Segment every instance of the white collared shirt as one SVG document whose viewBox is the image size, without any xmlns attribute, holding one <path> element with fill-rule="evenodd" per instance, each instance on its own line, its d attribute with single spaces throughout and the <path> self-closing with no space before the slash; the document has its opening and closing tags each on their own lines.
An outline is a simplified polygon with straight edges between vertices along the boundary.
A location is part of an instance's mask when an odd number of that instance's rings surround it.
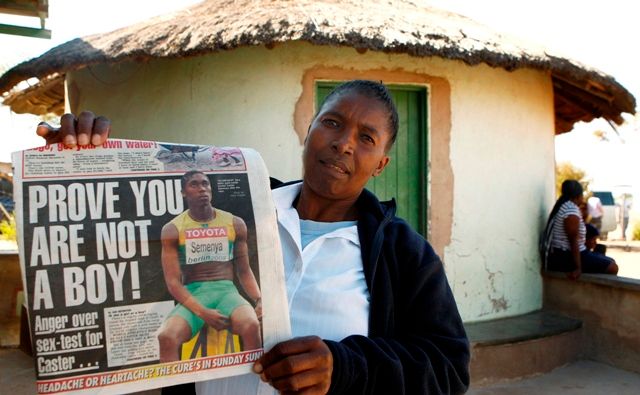
<svg viewBox="0 0 640 395">
<path fill-rule="evenodd" d="M 285 278 L 290 315 L 292 333 L 294 337 L 316 335 L 324 339 L 338 341 L 352 334 L 368 335 L 369 306 L 370 295 L 365 280 L 357 227 L 353 225 L 340 228 L 319 236 L 303 249 L 301 244 L 300 220 L 297 210 L 291 205 L 301 189 L 301 183 L 283 187 L 272 191 L 277 211 L 279 233 L 282 246 Z M 272 387 L 260 382 L 256 374 L 235 377 L 196 383 L 197 394 L 253 394 L 275 393 Z"/>
<path fill-rule="evenodd" d="M 297 211 L 291 204 L 300 191 L 301 183 L 273 190 L 273 195 L 277 211 L 282 248 L 292 333 L 294 337 L 310 335 L 317 335 L 324 339 L 338 341 L 352 334 L 368 335 L 369 294 L 364 275 L 357 225 L 340 228 L 320 236 L 311 242 L 302 250 L 301 244 L 300 221 Z"/>
</svg>

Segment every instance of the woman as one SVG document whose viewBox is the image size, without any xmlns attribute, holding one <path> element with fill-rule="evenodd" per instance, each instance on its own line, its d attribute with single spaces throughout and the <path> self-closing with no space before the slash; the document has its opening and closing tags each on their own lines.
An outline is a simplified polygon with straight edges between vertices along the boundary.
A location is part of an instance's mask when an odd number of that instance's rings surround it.
<svg viewBox="0 0 640 395">
<path fill-rule="evenodd" d="M 613 259 L 600 254 L 596 254 L 586 248 L 585 243 L 586 229 L 580 206 L 584 203 L 583 188 L 577 180 L 567 180 L 563 182 L 561 195 L 554 206 L 547 222 L 544 236 L 543 260 L 547 270 L 566 272 L 569 278 L 576 279 L 583 273 L 598 273 L 617 274 L 619 268 Z"/>
<path fill-rule="evenodd" d="M 386 87 L 379 82 L 357 80 L 340 85 L 327 97 L 312 121 L 305 141 L 303 156 L 304 177 L 301 182 L 289 183 L 274 190 L 285 267 L 293 339 L 277 344 L 253 365 L 258 376 L 248 376 L 198 383 L 198 393 L 209 394 L 231 393 L 235 394 L 256 393 L 253 381 L 259 377 L 282 393 L 330 394 L 448 394 L 465 392 L 469 383 L 469 344 L 441 263 L 429 244 L 402 220 L 395 216 L 395 202 L 381 202 L 364 188 L 369 179 L 380 174 L 389 161 L 388 152 L 395 140 L 398 129 L 398 113 Z M 85 111 L 77 119 L 70 113 L 62 117 L 60 131 L 41 124 L 36 131 L 49 142 L 63 142 L 68 145 L 88 143 L 101 144 L 109 134 L 110 122 Z M 301 276 L 295 273 L 300 262 L 307 268 Z"/>
</svg>

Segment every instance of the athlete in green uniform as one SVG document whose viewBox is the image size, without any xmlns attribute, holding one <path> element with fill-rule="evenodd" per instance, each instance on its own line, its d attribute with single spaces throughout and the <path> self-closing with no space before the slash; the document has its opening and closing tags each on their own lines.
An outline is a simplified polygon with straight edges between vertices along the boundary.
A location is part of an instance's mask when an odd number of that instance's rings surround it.
<svg viewBox="0 0 640 395">
<path fill-rule="evenodd" d="M 189 171 L 183 176 L 181 182 L 182 194 L 186 201 L 188 209 L 165 225 L 162 230 L 162 264 L 167 287 L 178 303 L 163 325 L 158 336 L 160 347 L 160 362 L 178 361 L 180 345 L 190 339 L 206 324 L 218 330 L 227 329 L 240 336 L 244 350 L 261 348 L 261 340 L 259 318 L 262 310 L 260 290 L 249 264 L 246 225 L 242 219 L 232 214 L 213 207 L 211 185 L 206 175 L 198 171 Z M 247 295 L 251 298 L 255 308 L 240 295 L 233 281 L 235 274 Z"/>
</svg>

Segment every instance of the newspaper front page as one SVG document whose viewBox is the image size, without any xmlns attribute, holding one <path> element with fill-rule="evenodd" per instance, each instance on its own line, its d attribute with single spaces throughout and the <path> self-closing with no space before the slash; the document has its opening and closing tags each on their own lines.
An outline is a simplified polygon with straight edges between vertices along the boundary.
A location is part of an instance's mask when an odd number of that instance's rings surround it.
<svg viewBox="0 0 640 395">
<path fill-rule="evenodd" d="M 267 171 L 258 153 L 249 149 L 159 143 L 155 142 L 111 139 L 101 147 L 86 146 L 69 149 L 59 144 L 13 153 L 16 209 L 21 266 L 26 293 L 39 394 L 76 393 L 122 393 L 247 373 L 266 348 L 291 336 L 275 210 L 271 198 Z"/>
</svg>

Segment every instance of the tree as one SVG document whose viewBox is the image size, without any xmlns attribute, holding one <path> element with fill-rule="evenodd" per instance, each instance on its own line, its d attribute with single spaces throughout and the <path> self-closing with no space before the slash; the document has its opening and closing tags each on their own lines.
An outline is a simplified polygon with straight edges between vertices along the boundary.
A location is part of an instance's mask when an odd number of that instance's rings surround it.
<svg viewBox="0 0 640 395">
<path fill-rule="evenodd" d="M 586 196 L 590 196 L 589 185 L 590 181 L 587 177 L 586 171 L 577 167 L 569 162 L 561 162 L 556 167 L 556 197 L 559 197 L 561 194 L 561 186 L 564 181 L 571 179 L 579 181 L 582 185 Z"/>
</svg>

